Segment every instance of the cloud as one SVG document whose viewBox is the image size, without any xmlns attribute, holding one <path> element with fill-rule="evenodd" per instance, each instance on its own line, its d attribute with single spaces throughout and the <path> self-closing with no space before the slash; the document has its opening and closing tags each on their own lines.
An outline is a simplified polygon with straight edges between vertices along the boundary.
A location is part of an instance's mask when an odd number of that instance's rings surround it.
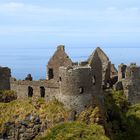
<svg viewBox="0 0 140 140">
<path fill-rule="evenodd" d="M 36 5 L 27 3 L 17 2 L 11 2 L 7 3 L 0 3 L 0 17 L 2 22 L 3 20 L 3 26 L 1 21 L 0 26 L 0 34 L 15 34 L 31 32 L 38 32 L 52 34 L 63 34 L 68 35 L 68 34 L 72 35 L 77 34 L 77 35 L 84 34 L 98 34 L 104 33 L 102 34 L 111 33 L 122 33 L 140 32 L 139 23 L 140 23 L 139 16 L 139 7 L 133 7 L 125 8 L 113 7 L 104 8 L 99 10 L 90 8 L 87 10 L 81 8 L 73 9 L 69 9 L 72 7 L 70 7 L 66 9 L 66 7 L 61 8 L 47 7 L 47 5 Z M 9 23 L 7 21 L 8 19 Z M 9 15 L 7 16 L 4 15 Z"/>
<path fill-rule="evenodd" d="M 20 3 L 10 2 L 8 3 L 1 3 L 0 6 L 0 12 L 15 12 L 25 9 L 26 7 L 24 3 Z"/>
<path fill-rule="evenodd" d="M 58 9 L 47 8 L 46 6 L 42 6 L 25 3 L 19 2 L 10 2 L 8 3 L 0 3 L 0 12 L 4 12 L 7 13 L 11 12 L 14 13 L 23 12 L 27 13 L 26 12 L 30 13 L 35 12 L 35 13 L 50 12 L 55 11 Z"/>
</svg>

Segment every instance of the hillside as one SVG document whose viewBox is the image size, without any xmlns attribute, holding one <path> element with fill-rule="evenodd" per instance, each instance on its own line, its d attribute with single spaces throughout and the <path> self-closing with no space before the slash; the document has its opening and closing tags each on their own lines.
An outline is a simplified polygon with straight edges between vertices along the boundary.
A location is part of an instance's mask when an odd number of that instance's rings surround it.
<svg viewBox="0 0 140 140">
<path fill-rule="evenodd" d="M 0 138 L 7 139 L 12 140 L 10 139 L 15 139 L 19 140 L 21 139 L 25 140 L 29 139 L 42 140 L 76 140 L 80 139 L 87 140 L 97 140 L 95 139 L 102 140 L 125 140 L 123 139 L 132 140 L 136 140 L 140 139 L 140 133 L 139 135 L 140 125 L 140 104 L 138 104 L 131 106 L 128 104 L 122 91 L 110 91 L 106 91 L 105 96 L 105 104 L 104 108 L 100 106 L 91 106 L 87 108 L 79 114 L 74 114 L 74 112 L 65 108 L 64 109 L 64 105 L 56 100 L 46 103 L 44 99 L 35 97 L 34 98 L 15 100 L 8 103 L 0 103 Z"/>
</svg>

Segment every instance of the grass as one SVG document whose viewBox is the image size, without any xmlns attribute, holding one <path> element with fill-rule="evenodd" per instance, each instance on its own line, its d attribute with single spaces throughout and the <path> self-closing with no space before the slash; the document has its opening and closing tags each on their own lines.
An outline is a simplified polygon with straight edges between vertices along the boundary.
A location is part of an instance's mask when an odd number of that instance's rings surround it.
<svg viewBox="0 0 140 140">
<path fill-rule="evenodd" d="M 60 103 L 56 100 L 54 100 L 48 103 L 46 103 L 44 99 L 36 98 L 31 98 L 29 99 L 16 100 L 9 103 L 0 103 L 0 132 L 2 132 L 4 128 L 4 123 L 8 122 L 8 121 L 17 123 L 22 120 L 25 119 L 26 116 L 30 114 L 35 115 L 33 116 L 37 115 L 39 116 L 42 122 L 46 120 L 49 121 L 53 126 L 53 124 L 58 122 L 61 120 L 66 121 L 69 113 L 64 109 L 63 104 Z"/>
<path fill-rule="evenodd" d="M 140 102 L 139 104 L 131 105 L 131 106 L 128 104 L 126 99 L 123 93 L 123 91 L 115 91 L 113 90 L 107 93 L 106 94 L 105 102 L 107 113 L 107 125 L 108 125 L 107 129 L 110 130 L 113 140 L 125 140 L 123 139 L 132 140 L 140 140 L 140 132 L 139 134 L 140 126 Z"/>
<path fill-rule="evenodd" d="M 87 124 L 96 124 L 94 123 L 104 125 L 105 119 L 104 113 L 103 112 L 99 106 L 91 107 L 93 106 L 86 108 L 85 110 L 80 113 L 77 117 L 77 121 L 86 123 Z"/>
<path fill-rule="evenodd" d="M 37 140 L 110 140 L 106 136 L 105 129 L 110 139 L 117 140 L 125 140 L 123 139 L 132 140 L 140 140 L 140 134 L 139 132 L 140 128 L 140 103 L 135 105 L 129 106 L 125 97 L 123 91 L 110 90 L 105 93 L 105 105 L 103 109 L 99 106 L 89 107 L 76 116 L 76 121 L 72 122 L 68 122 L 69 115 L 69 111 L 64 108 L 63 104 L 56 100 L 46 103 L 44 99 L 35 97 L 33 98 L 16 100 L 8 103 L 0 103 L 0 134 L 4 129 L 4 124 L 9 121 L 11 122 L 18 123 L 26 118 L 30 113 L 34 116 L 39 116 L 42 123 L 47 120 L 48 124 L 46 125 L 51 129 L 47 129 L 42 136 L 38 137 Z M 5 95 L 8 95 L 9 93 L 5 91 Z"/>
<path fill-rule="evenodd" d="M 36 139 L 37 140 L 108 140 L 110 139 L 106 137 L 105 134 L 103 127 L 96 124 L 86 125 L 88 124 L 77 122 L 67 122 L 65 123 L 56 125 L 56 126 L 52 128 L 44 134 L 45 135 L 41 137 Z"/>
<path fill-rule="evenodd" d="M 13 100 L 17 99 L 17 95 L 15 91 L 9 90 L 0 90 L 0 101 L 3 102 L 9 102 Z"/>
</svg>

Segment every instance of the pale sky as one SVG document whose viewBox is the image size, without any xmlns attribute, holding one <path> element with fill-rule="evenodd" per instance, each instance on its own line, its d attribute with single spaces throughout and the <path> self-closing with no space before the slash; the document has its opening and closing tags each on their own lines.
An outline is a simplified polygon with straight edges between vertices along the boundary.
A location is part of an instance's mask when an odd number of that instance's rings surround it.
<svg viewBox="0 0 140 140">
<path fill-rule="evenodd" d="M 82 58 L 83 54 L 86 58 L 93 50 L 96 46 L 100 46 L 102 48 L 107 48 L 106 52 L 116 64 L 120 63 L 124 60 L 125 62 L 134 61 L 139 62 L 138 58 L 140 50 L 140 0 L 0 0 L 0 49 L 1 47 L 0 56 L 0 65 L 4 65 L 9 66 L 13 69 L 13 73 L 16 73 L 20 67 L 24 70 L 27 64 L 22 61 L 25 57 L 31 62 L 33 58 L 40 58 L 44 60 L 40 65 L 41 69 L 45 62 L 47 63 L 48 59 L 54 51 L 56 46 L 60 44 L 64 44 L 66 46 L 67 50 L 73 58 L 77 56 Z M 129 49 L 112 49 L 115 48 L 131 48 L 131 52 Z M 118 58 L 118 54 L 123 55 L 122 59 Z M 130 55 L 133 51 L 134 55 L 131 59 Z M 35 56 L 29 59 L 33 54 Z M 39 61 L 38 66 L 36 69 L 39 69 Z M 44 52 L 44 49 L 49 51 Z M 29 61 L 27 65 L 30 65 Z"/>
</svg>

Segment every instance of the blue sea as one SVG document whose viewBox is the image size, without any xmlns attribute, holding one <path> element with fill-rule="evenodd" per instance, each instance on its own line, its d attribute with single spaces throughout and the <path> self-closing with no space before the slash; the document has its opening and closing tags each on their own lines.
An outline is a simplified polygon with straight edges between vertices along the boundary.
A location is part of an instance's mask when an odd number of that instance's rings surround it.
<svg viewBox="0 0 140 140">
<path fill-rule="evenodd" d="M 0 66 L 7 66 L 11 68 L 12 72 L 12 76 L 18 79 L 23 79 L 25 78 L 27 74 L 31 73 L 33 77 L 34 80 L 43 79 L 45 79 L 46 75 L 46 66 L 48 62 L 48 61 L 55 51 L 56 49 L 56 47 L 52 47 L 46 46 L 48 47 L 1 47 L 0 54 Z M 114 63 L 117 68 L 119 64 L 122 63 L 128 64 L 132 62 L 136 62 L 139 66 L 140 64 L 140 48 L 135 48 L 137 47 L 132 48 L 124 47 L 114 47 L 116 48 L 110 47 L 106 47 L 101 49 L 107 54 L 113 64 Z M 92 47 L 66 47 L 65 49 L 67 53 L 71 58 L 74 61 L 80 61 L 87 60 L 88 58 L 94 50 L 96 48 Z"/>
</svg>

